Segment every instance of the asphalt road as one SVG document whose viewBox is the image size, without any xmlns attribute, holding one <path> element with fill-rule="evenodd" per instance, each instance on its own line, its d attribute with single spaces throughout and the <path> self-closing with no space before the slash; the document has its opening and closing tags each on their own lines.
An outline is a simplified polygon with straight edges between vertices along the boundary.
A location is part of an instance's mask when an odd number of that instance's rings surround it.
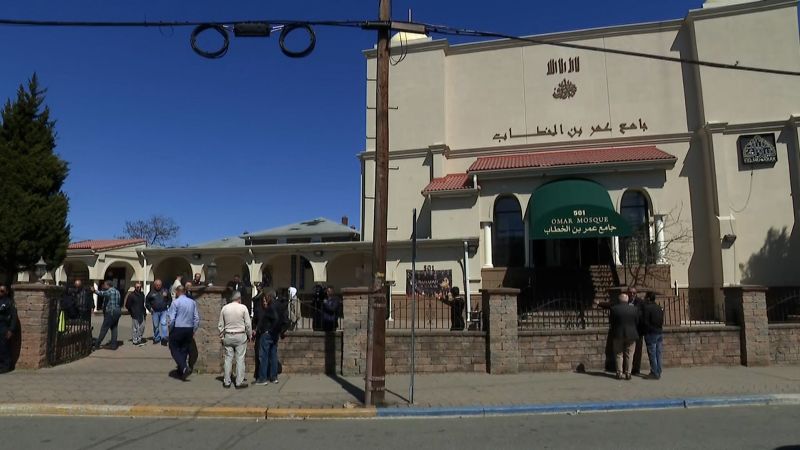
<svg viewBox="0 0 800 450">
<path fill-rule="evenodd" d="M 388 419 L 309 421 L 260 421 L 205 419 L 191 420 L 98 418 L 24 417 L 0 419 L 0 448 L 9 449 L 186 449 L 325 448 L 330 450 L 368 448 L 395 449 L 526 449 L 539 448 L 617 449 L 624 448 L 649 449 L 800 449 L 800 406 L 749 407 L 544 416 L 519 416 L 460 419 L 432 419 L 418 420 Z"/>
</svg>

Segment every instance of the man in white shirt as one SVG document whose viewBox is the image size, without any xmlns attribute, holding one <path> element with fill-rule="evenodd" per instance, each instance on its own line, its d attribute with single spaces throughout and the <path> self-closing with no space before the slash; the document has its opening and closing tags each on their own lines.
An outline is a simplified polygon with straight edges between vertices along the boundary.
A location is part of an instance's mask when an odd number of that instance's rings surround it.
<svg viewBox="0 0 800 450">
<path fill-rule="evenodd" d="M 236 291 L 232 293 L 231 301 L 221 309 L 218 327 L 224 350 L 224 373 L 223 384 L 224 388 L 230 388 L 233 357 L 236 356 L 236 381 L 235 385 L 236 389 L 247 387 L 245 380 L 245 357 L 247 344 L 252 334 L 252 325 L 250 315 L 247 309 L 241 302 L 241 293 Z"/>
</svg>

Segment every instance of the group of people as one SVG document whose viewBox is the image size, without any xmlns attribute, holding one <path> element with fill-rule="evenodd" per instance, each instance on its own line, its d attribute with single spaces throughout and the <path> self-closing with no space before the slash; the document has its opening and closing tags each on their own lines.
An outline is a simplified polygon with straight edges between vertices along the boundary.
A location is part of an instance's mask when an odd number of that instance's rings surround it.
<svg viewBox="0 0 800 450">
<path fill-rule="evenodd" d="M 662 375 L 663 327 L 664 315 L 663 309 L 656 302 L 656 294 L 652 292 L 647 292 L 643 300 L 637 296 L 637 291 L 632 288 L 628 292 L 619 295 L 615 304 L 601 303 L 601 307 L 610 309 L 609 322 L 609 334 L 615 359 L 615 369 L 617 379 L 631 380 L 632 375 L 638 372 L 638 365 L 634 363 L 638 346 L 641 355 L 641 344 L 642 338 L 646 345 L 650 367 L 650 372 L 645 378 L 656 380 L 660 379 Z"/>
<path fill-rule="evenodd" d="M 253 344 L 256 355 L 255 385 L 267 385 L 271 383 L 278 383 L 278 377 L 280 364 L 278 358 L 278 344 L 286 335 L 287 331 L 296 328 L 300 315 L 300 306 L 296 288 L 290 286 L 284 296 L 279 296 L 275 290 L 263 289 L 252 301 L 252 309 L 243 304 L 243 294 L 235 289 L 230 289 L 229 303 L 224 306 L 220 312 L 218 323 L 218 329 L 224 352 L 223 375 L 223 388 L 229 388 L 233 386 L 240 389 L 247 386 L 245 358 L 249 342 Z M 313 314 L 321 320 L 321 328 L 326 331 L 334 331 L 337 326 L 341 300 L 335 293 L 332 287 L 324 289 L 318 286 L 315 290 L 315 299 L 319 300 L 321 314 Z M 235 378 L 232 372 L 234 363 L 236 367 Z"/>
</svg>

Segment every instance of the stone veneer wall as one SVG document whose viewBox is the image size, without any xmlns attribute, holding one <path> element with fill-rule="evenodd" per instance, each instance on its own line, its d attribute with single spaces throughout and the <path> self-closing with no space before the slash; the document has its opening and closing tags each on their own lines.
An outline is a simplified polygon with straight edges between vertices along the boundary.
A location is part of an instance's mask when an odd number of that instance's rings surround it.
<svg viewBox="0 0 800 450">
<path fill-rule="evenodd" d="M 342 332 L 328 333 L 302 330 L 288 332 L 286 338 L 280 341 L 278 347 L 278 355 L 283 373 L 323 374 L 335 374 L 341 372 L 342 340 Z M 255 370 L 255 344 L 249 342 L 246 357 L 246 369 L 249 377 Z"/>
<path fill-rule="evenodd" d="M 482 332 L 468 331 L 428 330 L 417 330 L 416 335 L 416 373 L 473 372 L 486 373 L 486 334 Z M 386 351 L 386 373 L 410 373 L 411 339 L 410 330 L 387 330 Z"/>
<path fill-rule="evenodd" d="M 800 364 L 800 323 L 788 323 L 784 324 L 769 324 L 769 338 L 771 354 L 771 362 L 775 364 Z"/>
<path fill-rule="evenodd" d="M 565 371 L 574 370 L 581 365 L 586 369 L 603 371 L 604 367 L 607 330 L 603 329 L 549 332 L 535 331 L 519 331 L 520 371 L 524 372 L 547 371 Z M 664 330 L 664 349 L 662 359 L 664 367 L 686 367 L 702 365 L 739 365 L 741 360 L 740 327 L 694 327 L 692 328 L 669 328 Z M 646 348 L 642 349 L 642 371 L 649 369 Z"/>
<path fill-rule="evenodd" d="M 13 286 L 14 292 L 14 300 L 17 310 L 20 329 L 12 339 L 13 356 L 17 357 L 16 347 L 20 348 L 15 366 L 19 369 L 37 369 L 47 366 L 48 328 L 51 313 L 55 312 L 54 305 L 63 294 L 64 288 L 39 284 L 18 284 Z"/>
</svg>

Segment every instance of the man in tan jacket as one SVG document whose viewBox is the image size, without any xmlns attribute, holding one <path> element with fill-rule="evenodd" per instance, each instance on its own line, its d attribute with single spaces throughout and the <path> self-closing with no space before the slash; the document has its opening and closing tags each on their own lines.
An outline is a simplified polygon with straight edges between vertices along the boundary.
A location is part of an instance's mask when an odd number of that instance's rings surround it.
<svg viewBox="0 0 800 450">
<path fill-rule="evenodd" d="M 236 356 L 236 372 L 235 385 L 236 389 L 247 387 L 245 376 L 245 357 L 247 344 L 252 334 L 252 324 L 248 310 L 241 302 L 241 293 L 234 292 L 230 302 L 221 309 L 218 327 L 224 350 L 224 373 L 223 384 L 224 388 L 230 388 L 233 357 Z"/>
</svg>

